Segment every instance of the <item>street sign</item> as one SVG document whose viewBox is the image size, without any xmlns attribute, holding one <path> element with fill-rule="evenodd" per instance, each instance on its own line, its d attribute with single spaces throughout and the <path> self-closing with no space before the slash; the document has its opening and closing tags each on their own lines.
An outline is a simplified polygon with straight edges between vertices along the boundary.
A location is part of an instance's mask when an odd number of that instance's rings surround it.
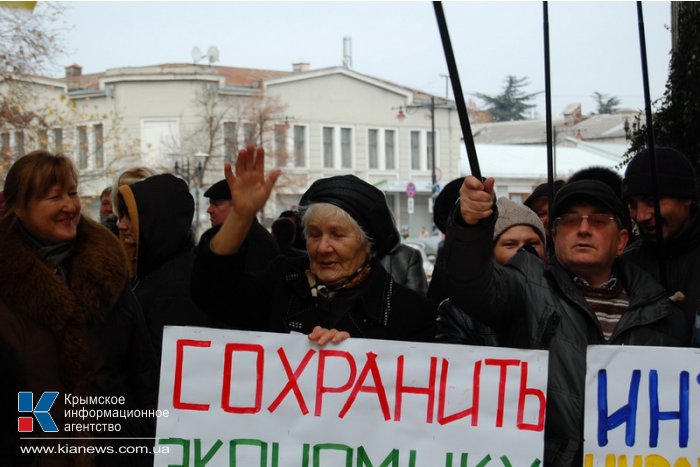
<svg viewBox="0 0 700 467">
<path fill-rule="evenodd" d="M 416 187 L 415 183 L 411 182 L 408 182 L 406 186 L 406 193 L 409 199 L 413 198 L 415 196 L 416 192 Z"/>
<path fill-rule="evenodd" d="M 408 199 L 407 210 L 409 214 L 413 214 L 414 212 L 414 199 L 413 197 L 409 197 Z"/>
</svg>

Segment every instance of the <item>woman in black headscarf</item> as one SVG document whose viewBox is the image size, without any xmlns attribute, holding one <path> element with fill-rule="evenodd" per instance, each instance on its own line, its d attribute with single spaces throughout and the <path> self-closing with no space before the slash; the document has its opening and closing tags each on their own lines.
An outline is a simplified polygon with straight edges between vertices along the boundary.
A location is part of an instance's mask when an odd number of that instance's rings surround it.
<svg viewBox="0 0 700 467">
<path fill-rule="evenodd" d="M 338 176 L 316 180 L 300 200 L 307 243 L 308 257 L 296 258 L 278 257 L 262 276 L 244 275 L 242 259 L 245 255 L 245 237 L 256 213 L 263 207 L 280 172 L 275 170 L 266 177 L 263 173 L 264 151 L 250 146 L 239 153 L 234 175 L 228 163 L 224 171 L 233 197 L 231 210 L 220 230 L 205 233 L 199 246 L 192 279 L 193 297 L 199 306 L 211 316 L 237 329 L 279 332 L 300 332 L 322 345 L 329 341 L 338 342 L 350 336 L 379 339 L 431 341 L 434 335 L 435 309 L 427 299 L 395 283 L 375 258 L 390 250 L 399 240 L 384 195 L 380 190 L 352 175 Z"/>
</svg>

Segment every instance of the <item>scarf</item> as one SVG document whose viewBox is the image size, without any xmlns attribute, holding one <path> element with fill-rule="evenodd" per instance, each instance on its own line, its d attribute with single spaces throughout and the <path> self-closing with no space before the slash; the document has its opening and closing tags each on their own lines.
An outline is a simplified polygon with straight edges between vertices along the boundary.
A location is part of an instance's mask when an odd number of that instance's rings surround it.
<svg viewBox="0 0 700 467">
<path fill-rule="evenodd" d="M 72 255 L 75 240 L 55 244 L 47 245 L 33 235 L 23 226 L 21 222 L 18 222 L 18 230 L 37 250 L 37 254 L 44 262 L 48 264 L 61 279 L 64 283 L 68 284 L 69 266 L 69 260 Z"/>
</svg>

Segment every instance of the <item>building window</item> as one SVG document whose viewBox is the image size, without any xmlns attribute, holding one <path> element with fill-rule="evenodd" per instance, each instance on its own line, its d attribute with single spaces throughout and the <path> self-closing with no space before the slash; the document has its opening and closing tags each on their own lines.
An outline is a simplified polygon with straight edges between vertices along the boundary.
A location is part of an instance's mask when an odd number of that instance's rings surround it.
<svg viewBox="0 0 700 467">
<path fill-rule="evenodd" d="M 63 132 L 62 128 L 57 128 L 52 130 L 53 135 L 54 149 L 54 153 L 63 153 Z"/>
<path fill-rule="evenodd" d="M 295 167 L 305 167 L 306 141 L 306 127 L 298 125 L 294 125 L 294 162 Z"/>
<path fill-rule="evenodd" d="M 97 124 L 93 126 L 93 130 L 95 149 L 95 168 L 104 168 L 104 143 L 103 124 Z"/>
<path fill-rule="evenodd" d="M 432 169 L 433 160 L 438 161 L 439 154 L 438 135 L 436 131 L 434 142 L 431 136 L 432 132 L 425 130 L 414 130 L 410 132 L 410 146 L 411 170 L 420 170 L 424 171 Z M 433 141 L 435 144 L 435 148 L 433 148 Z"/>
<path fill-rule="evenodd" d="M 287 126 L 283 124 L 274 126 L 274 144 L 275 156 L 276 162 L 278 167 L 283 167 L 287 165 L 288 157 L 288 153 L 286 148 L 287 134 Z"/>
<path fill-rule="evenodd" d="M 42 129 L 38 130 L 38 145 L 39 149 L 44 150 L 48 150 L 48 131 L 45 129 Z"/>
<path fill-rule="evenodd" d="M 225 160 L 230 161 L 236 161 L 236 154 L 238 145 L 237 140 L 237 126 L 235 122 L 224 122 L 223 126 L 224 148 L 224 154 Z"/>
<path fill-rule="evenodd" d="M 410 136 L 411 140 L 410 141 L 411 167 L 412 170 L 420 170 L 420 131 L 411 131 Z"/>
<path fill-rule="evenodd" d="M 88 151 L 89 147 L 88 142 L 87 126 L 80 126 L 77 128 L 78 140 L 78 144 L 79 166 L 80 169 L 86 169 L 88 165 Z"/>
<path fill-rule="evenodd" d="M 395 130 L 385 130 L 385 167 L 387 170 L 391 170 L 395 169 Z"/>
<path fill-rule="evenodd" d="M 395 170 L 395 130 L 368 129 L 368 163 L 369 169 L 388 170 Z"/>
<path fill-rule="evenodd" d="M 341 128 L 341 168 L 348 169 L 352 168 L 352 130 L 349 128 Z"/>
<path fill-rule="evenodd" d="M 25 141 L 24 132 L 22 131 L 16 131 L 15 134 L 15 154 L 19 157 L 23 156 L 25 153 Z"/>
<path fill-rule="evenodd" d="M 3 132 L 1 135 L 2 156 L 9 157 L 12 153 L 12 151 L 10 143 L 10 133 L 8 132 Z"/>
<path fill-rule="evenodd" d="M 353 153 L 354 149 L 353 140 L 353 129 L 346 127 L 323 127 L 323 148 L 324 168 L 347 169 L 351 169 L 353 165 Z"/>
<path fill-rule="evenodd" d="M 334 128 L 330 127 L 323 127 L 323 150 L 324 168 L 333 168 L 334 164 L 334 153 L 333 149 L 334 145 L 333 138 L 334 132 Z"/>
<path fill-rule="evenodd" d="M 244 139 L 245 145 L 255 145 L 257 142 L 257 123 L 246 123 L 243 125 L 244 129 Z"/>
<path fill-rule="evenodd" d="M 428 170 L 432 170 L 433 158 L 434 150 L 433 146 L 434 140 L 432 132 L 427 132 L 426 143 L 427 152 L 426 150 L 427 160 L 427 166 Z"/>
<path fill-rule="evenodd" d="M 369 169 L 379 169 L 379 143 L 378 139 L 379 135 L 379 131 L 376 129 L 368 129 L 368 151 Z"/>
</svg>

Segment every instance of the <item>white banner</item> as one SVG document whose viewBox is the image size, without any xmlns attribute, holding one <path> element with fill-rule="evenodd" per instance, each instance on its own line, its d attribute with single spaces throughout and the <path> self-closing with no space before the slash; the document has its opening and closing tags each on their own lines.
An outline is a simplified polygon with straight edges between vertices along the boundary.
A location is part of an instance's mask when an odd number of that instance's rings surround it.
<svg viewBox="0 0 700 467">
<path fill-rule="evenodd" d="M 385 341 L 351 338 L 339 345 L 316 346 L 303 335 L 260 333 L 186 327 L 165 327 L 158 408 L 169 410 L 169 417 L 158 419 L 156 466 L 323 466 L 405 466 L 420 467 L 489 465 L 538 466 L 542 458 L 548 353 L 501 348 Z"/>
<path fill-rule="evenodd" d="M 588 346 L 587 358 L 584 467 L 687 467 L 700 465 L 700 349 L 623 346 Z"/>
</svg>

